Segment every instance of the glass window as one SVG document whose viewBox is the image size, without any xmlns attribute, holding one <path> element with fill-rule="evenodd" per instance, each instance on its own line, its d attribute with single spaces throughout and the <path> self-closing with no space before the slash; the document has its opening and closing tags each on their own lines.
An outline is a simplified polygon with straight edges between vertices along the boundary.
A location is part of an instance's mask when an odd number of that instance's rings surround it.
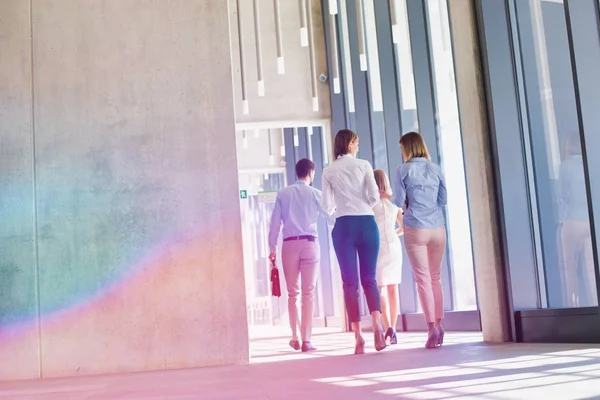
<svg viewBox="0 0 600 400">
<path fill-rule="evenodd" d="M 412 46 L 409 21 L 408 6 L 406 1 L 395 1 L 390 3 L 390 15 L 396 74 L 395 78 L 398 89 L 398 96 L 399 114 L 401 122 L 401 132 L 419 131 L 419 127 L 415 81 L 415 76 L 413 66 Z M 401 237 L 403 252 L 403 259 L 402 282 L 400 289 L 401 307 L 402 313 L 423 312 L 417 297 L 417 289 L 413 277 L 411 266 L 405 251 L 404 238 Z M 391 165 L 391 180 L 397 165 Z M 402 163 L 399 148 L 396 148 L 398 152 L 398 163 Z"/>
<path fill-rule="evenodd" d="M 447 221 L 448 229 L 448 255 L 450 260 L 454 307 L 455 310 L 477 309 L 470 224 L 461 134 L 455 80 L 452 47 L 451 43 L 447 0 L 428 0 L 429 31 L 433 66 L 433 85 L 436 99 L 439 136 L 438 141 L 443 169 L 448 189 Z"/>
<path fill-rule="evenodd" d="M 403 1 L 396 4 L 392 11 L 396 14 L 392 16 L 392 36 L 396 51 L 397 79 L 399 80 L 401 117 L 404 131 L 419 131 L 418 123 L 416 97 L 416 93 L 414 79 L 412 53 L 408 17 L 407 4 Z"/>
<path fill-rule="evenodd" d="M 513 0 L 518 36 L 516 48 L 520 55 L 520 82 L 524 99 L 522 118 L 526 137 L 527 157 L 530 162 L 532 203 L 536 241 L 540 250 L 538 256 L 538 272 L 541 288 L 542 306 L 561 308 L 597 306 L 597 300 L 590 224 L 576 103 L 564 6 L 561 0 Z"/>
<path fill-rule="evenodd" d="M 387 159 L 379 153 L 374 154 L 375 163 L 384 168 L 388 166 L 392 174 L 402 161 L 397 141 L 401 133 L 418 130 L 429 145 L 433 160 L 441 163 L 448 185 L 449 204 L 447 208 L 448 240 L 447 254 L 442 263 L 442 283 L 444 290 L 444 304 L 447 310 L 477 310 L 470 226 L 462 145 L 448 12 L 446 0 L 408 1 L 401 0 L 357 2 L 363 6 L 368 62 L 365 80 L 362 76 L 354 81 L 357 65 L 351 66 L 350 61 L 359 62 L 348 53 L 357 49 L 349 45 L 351 36 L 360 37 L 353 2 L 340 0 L 340 47 L 343 51 L 342 63 L 348 115 L 343 115 L 351 124 L 362 120 L 364 128 L 358 134 L 371 136 L 373 148 L 387 150 Z M 421 311 L 409 261 L 405 252 L 403 259 L 403 277 L 400 290 L 402 313 L 412 313 Z M 366 101 L 370 105 L 368 122 L 363 114 Z M 355 112 L 354 105 L 355 94 L 360 106 L 359 112 Z M 347 112 L 335 107 L 331 110 L 334 115 Z M 393 45 L 393 60 L 390 56 L 389 44 Z M 381 123 L 400 120 L 398 125 Z"/>
<path fill-rule="evenodd" d="M 477 310 L 477 302 L 474 277 L 470 224 L 457 97 L 456 92 L 452 49 L 446 0 L 428 0 L 423 7 L 428 22 L 422 32 L 417 18 L 421 8 L 412 3 L 412 14 L 408 2 L 394 2 L 392 21 L 392 30 L 393 40 L 396 45 L 396 59 L 400 106 L 403 133 L 413 130 L 420 131 L 424 136 L 433 135 L 437 136 L 429 143 L 436 145 L 436 149 L 429 149 L 439 154 L 448 189 L 447 226 L 448 243 L 445 263 L 443 267 L 443 282 L 445 294 L 446 308 L 454 310 Z M 420 116 L 417 112 L 418 97 L 427 98 L 430 86 L 433 90 L 435 105 L 433 110 L 432 123 L 419 126 L 419 117 L 427 121 L 428 115 L 426 109 Z M 424 58 L 413 58 L 413 46 L 418 46 L 427 43 L 430 49 L 431 65 L 424 64 Z M 431 68 L 431 76 L 421 74 L 420 78 L 416 76 L 419 68 Z M 409 258 L 405 256 L 405 269 L 410 272 Z M 417 93 L 416 80 L 421 79 L 421 92 Z M 422 312 L 420 302 L 415 301 L 416 312 Z M 432 79 L 427 85 L 423 85 L 422 79 Z M 437 134 L 428 130 L 437 130 Z"/>
</svg>

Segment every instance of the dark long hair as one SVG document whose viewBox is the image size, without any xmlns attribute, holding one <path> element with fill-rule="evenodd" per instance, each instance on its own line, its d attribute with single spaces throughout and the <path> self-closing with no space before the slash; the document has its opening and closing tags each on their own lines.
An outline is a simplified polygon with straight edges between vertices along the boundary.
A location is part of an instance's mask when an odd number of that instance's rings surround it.
<svg viewBox="0 0 600 400">
<path fill-rule="evenodd" d="M 347 129 L 343 129 L 338 131 L 335 137 L 334 144 L 334 153 L 335 159 L 341 156 L 348 154 L 349 150 L 349 146 L 352 142 L 358 138 L 358 135 L 352 131 Z"/>
</svg>

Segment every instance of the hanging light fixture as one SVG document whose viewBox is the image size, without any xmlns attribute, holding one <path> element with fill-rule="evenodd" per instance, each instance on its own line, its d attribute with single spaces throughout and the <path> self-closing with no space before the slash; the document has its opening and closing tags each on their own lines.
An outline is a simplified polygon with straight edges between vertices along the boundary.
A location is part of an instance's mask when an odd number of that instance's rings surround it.
<svg viewBox="0 0 600 400">
<path fill-rule="evenodd" d="M 242 20 L 241 15 L 240 0 L 236 0 L 237 26 L 238 30 L 239 52 L 240 64 L 241 86 L 243 115 L 249 115 L 249 104 L 247 94 L 247 86 L 245 74 L 244 46 L 242 28 Z"/>
<path fill-rule="evenodd" d="M 399 0 L 389 0 L 389 5 L 391 22 L 392 34 L 393 43 L 395 44 L 399 43 L 399 31 L 400 27 L 398 26 L 397 17 L 397 12 L 398 6 L 397 1 Z"/>
<path fill-rule="evenodd" d="M 364 3 L 364 12 L 363 17 L 365 25 L 365 35 L 367 47 L 367 54 L 369 65 L 368 73 L 369 79 L 368 79 L 371 107 L 374 112 L 378 112 L 383 111 L 383 99 L 378 47 L 376 26 L 377 24 L 375 13 L 375 9 L 373 1 L 368 1 Z"/>
<path fill-rule="evenodd" d="M 284 129 L 281 129 L 281 142 L 282 144 L 280 150 L 281 157 L 285 157 L 286 156 L 285 145 Z"/>
<path fill-rule="evenodd" d="M 346 0 L 339 0 L 340 12 L 341 37 L 340 39 L 343 50 L 343 57 L 342 61 L 344 68 L 343 68 L 345 76 L 345 93 L 347 101 L 348 113 L 355 113 L 354 91 L 352 73 L 352 60 L 350 48 L 349 29 Z"/>
<path fill-rule="evenodd" d="M 329 11 L 330 15 L 334 15 L 338 14 L 338 5 L 337 0 L 329 0 Z"/>
<path fill-rule="evenodd" d="M 329 14 L 330 26 L 330 30 L 331 52 L 333 83 L 333 90 L 335 94 L 339 94 L 341 89 L 340 86 L 339 68 L 338 49 L 337 25 L 336 20 L 336 14 Z M 337 5 L 336 10 L 337 12 Z"/>
<path fill-rule="evenodd" d="M 246 135 L 246 131 L 244 129 L 242 132 L 242 136 L 243 148 L 246 149 L 248 148 L 248 140 Z"/>
<path fill-rule="evenodd" d="M 367 57 L 365 47 L 364 21 L 363 8 L 363 0 L 356 0 L 357 24 L 359 56 L 360 64 L 360 71 L 367 71 Z"/>
<path fill-rule="evenodd" d="M 311 78 L 312 103 L 313 111 L 315 112 L 319 111 L 319 104 L 317 84 L 315 52 L 314 34 L 313 23 L 312 0 L 306 0 L 307 16 L 308 25 L 309 47 L 309 51 Z"/>
<path fill-rule="evenodd" d="M 295 127 L 293 129 L 293 139 L 294 147 L 298 147 L 299 145 L 298 129 L 299 128 Z"/>
<path fill-rule="evenodd" d="M 268 140 L 269 158 L 269 164 L 272 165 L 274 164 L 274 156 L 272 150 L 272 142 L 271 133 L 271 129 L 268 129 Z"/>
<path fill-rule="evenodd" d="M 258 0 L 253 0 L 254 27 L 255 35 L 256 59 L 257 67 L 258 95 L 262 98 L 265 94 L 265 90 L 263 69 L 262 54 L 262 44 L 261 39 L 260 26 L 259 5 Z"/>
<path fill-rule="evenodd" d="M 313 160 L 312 142 L 313 130 L 316 128 L 314 127 L 307 127 L 307 138 L 306 136 L 307 143 L 307 147 L 308 159 Z"/>
<path fill-rule="evenodd" d="M 307 23 L 307 19 L 306 0 L 299 0 L 300 9 L 301 25 L 300 32 L 301 46 L 303 47 L 307 47 L 308 45 L 308 36 Z"/>
<path fill-rule="evenodd" d="M 281 27 L 280 2 L 280 0 L 273 0 L 274 6 L 274 10 L 276 37 L 277 59 L 277 69 L 279 75 L 285 74 L 285 68 L 283 52 L 282 34 Z"/>
<path fill-rule="evenodd" d="M 326 166 L 329 162 L 329 152 L 327 144 L 328 144 L 326 137 L 330 135 L 330 125 L 324 125 L 326 126 L 321 126 L 322 131 L 321 132 L 321 144 L 322 148 L 323 166 Z"/>
</svg>

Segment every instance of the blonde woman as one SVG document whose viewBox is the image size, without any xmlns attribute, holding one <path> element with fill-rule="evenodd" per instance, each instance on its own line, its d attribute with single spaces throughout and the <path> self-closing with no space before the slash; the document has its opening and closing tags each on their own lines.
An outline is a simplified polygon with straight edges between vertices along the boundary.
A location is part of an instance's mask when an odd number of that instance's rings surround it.
<svg viewBox="0 0 600 400">
<path fill-rule="evenodd" d="M 403 221 L 402 210 L 387 199 L 383 199 L 373 207 L 379 232 L 380 241 L 376 277 L 381 296 L 382 317 L 384 325 L 386 343 L 389 337 L 390 344 L 397 344 L 397 338 L 395 330 L 399 313 L 399 299 L 398 286 L 401 282 L 402 268 L 402 261 L 403 257 L 401 243 L 398 236 L 403 234 Z M 374 169 L 375 180 L 380 191 L 392 195 L 391 186 L 387 175 L 382 169 Z M 397 222 L 399 227 L 395 228 Z"/>
<path fill-rule="evenodd" d="M 397 169 L 395 183 L 395 192 L 393 196 L 385 192 L 380 192 L 381 198 L 391 200 L 396 206 L 404 208 L 404 242 L 417 286 L 418 295 L 429 330 L 426 348 L 434 348 L 442 345 L 444 336 L 442 324 L 444 313 L 443 294 L 441 282 L 441 265 L 446 245 L 445 219 L 443 209 L 447 203 L 446 185 L 439 166 L 430 161 L 430 155 L 422 136 L 415 132 L 411 132 L 402 136 L 400 140 L 401 151 L 405 163 Z"/>
</svg>

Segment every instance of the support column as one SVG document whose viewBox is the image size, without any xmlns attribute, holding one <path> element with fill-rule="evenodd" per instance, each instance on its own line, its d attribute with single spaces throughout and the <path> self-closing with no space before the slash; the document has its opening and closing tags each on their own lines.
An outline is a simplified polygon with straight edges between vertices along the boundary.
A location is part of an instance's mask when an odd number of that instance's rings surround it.
<svg viewBox="0 0 600 400">
<path fill-rule="evenodd" d="M 454 51 L 455 73 L 463 142 L 472 236 L 477 291 L 484 342 L 503 342 L 511 340 L 511 329 L 505 276 L 503 270 L 500 229 L 494 184 L 494 177 L 484 89 L 474 5 L 472 0 L 448 0 L 449 14 Z"/>
</svg>

